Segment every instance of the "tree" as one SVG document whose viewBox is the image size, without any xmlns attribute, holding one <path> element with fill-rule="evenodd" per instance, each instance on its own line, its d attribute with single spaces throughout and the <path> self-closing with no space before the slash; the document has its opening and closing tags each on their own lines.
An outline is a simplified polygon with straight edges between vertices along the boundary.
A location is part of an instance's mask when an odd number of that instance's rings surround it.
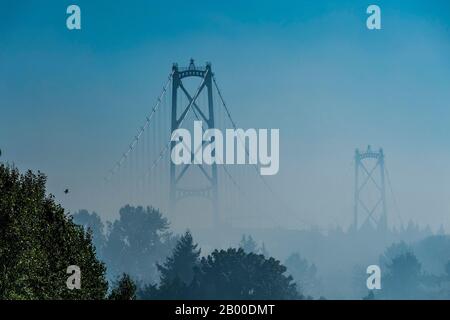
<svg viewBox="0 0 450 320">
<path fill-rule="evenodd" d="M 171 256 L 167 258 L 163 265 L 157 264 L 158 271 L 160 272 L 160 283 L 158 288 L 156 285 L 149 285 L 140 290 L 139 296 L 145 299 L 188 299 L 189 295 L 188 288 L 194 277 L 194 270 L 199 264 L 200 249 L 197 249 L 198 245 L 194 243 L 191 233 L 188 230 L 178 241 Z"/>
<path fill-rule="evenodd" d="M 388 265 L 387 274 L 384 281 L 383 296 L 390 299 L 413 299 L 422 298 L 422 292 L 420 291 L 420 287 L 423 274 L 422 275 L 421 265 L 414 254 L 411 252 L 406 252 L 408 253 L 401 254 L 392 259 L 392 263 Z"/>
<path fill-rule="evenodd" d="M 296 282 L 297 288 L 306 294 L 318 293 L 318 287 L 320 286 L 320 282 L 317 278 L 317 269 L 315 264 L 310 264 L 306 259 L 301 257 L 299 253 L 294 253 L 289 256 L 285 262 L 285 265 L 289 274 L 291 275 Z"/>
<path fill-rule="evenodd" d="M 261 248 L 259 249 L 259 253 L 265 256 L 265 257 L 269 257 L 270 255 L 266 248 L 265 244 L 263 241 Z"/>
<path fill-rule="evenodd" d="M 0 169 L 0 299 L 104 299 L 107 289 L 107 283 L 105 279 L 105 266 L 97 260 L 90 233 L 73 223 L 60 205 L 56 204 L 53 196 L 46 194 L 46 178 L 42 173 L 35 174 L 29 171 L 22 175 L 17 169 L 1 164 Z M 69 265 L 77 265 L 81 271 L 81 289 L 68 290 L 66 283 L 69 276 L 66 272 Z"/>
<path fill-rule="evenodd" d="M 257 244 L 253 239 L 251 235 L 248 236 L 248 237 L 244 234 L 239 244 L 239 247 L 243 249 L 245 253 L 256 253 L 258 249 L 257 248 Z"/>
<path fill-rule="evenodd" d="M 163 217 L 160 211 L 151 207 L 134 207 L 128 205 L 120 209 L 120 219 L 115 221 L 111 226 L 107 243 L 105 247 L 104 256 L 107 263 L 110 269 L 110 276 L 116 276 L 124 272 L 130 275 L 139 281 L 148 283 L 157 281 L 157 274 L 156 263 L 164 259 L 170 252 L 174 245 L 175 239 L 168 230 L 169 226 L 167 219 Z"/>
<path fill-rule="evenodd" d="M 158 296 L 159 296 L 158 286 L 155 284 L 144 284 L 146 285 L 142 285 L 138 286 L 136 295 L 139 300 L 159 300 Z"/>
<path fill-rule="evenodd" d="M 136 298 L 136 293 L 137 289 L 135 283 L 128 274 L 123 273 L 120 279 L 116 282 L 114 287 L 111 292 L 108 298 L 110 300 L 135 300 Z"/>
<path fill-rule="evenodd" d="M 394 243 L 388 247 L 380 257 L 379 259 L 381 268 L 383 269 L 387 269 L 390 264 L 392 263 L 393 259 L 399 256 L 404 254 L 413 252 L 413 250 L 411 246 L 407 244 L 403 241 L 396 243 Z"/>
<path fill-rule="evenodd" d="M 371 289 L 366 296 L 361 299 L 366 300 L 376 300 L 375 297 L 375 295 L 373 291 Z"/>
<path fill-rule="evenodd" d="M 147 300 L 184 300 L 193 299 L 192 293 L 189 286 L 185 282 L 181 281 L 179 277 L 175 277 L 172 281 L 159 286 L 159 287 L 155 284 L 146 285 L 139 291 L 139 295 L 140 299 Z"/>
<path fill-rule="evenodd" d="M 445 271 L 445 278 L 450 280 L 450 259 L 445 265 L 444 267 Z"/>
<path fill-rule="evenodd" d="M 92 234 L 93 242 L 96 248 L 96 251 L 99 257 L 102 257 L 102 255 L 106 241 L 105 231 L 104 225 L 99 215 L 95 212 L 90 213 L 86 210 L 83 209 L 73 214 L 73 219 L 74 223 L 82 226 L 86 231 L 91 229 Z"/>
<path fill-rule="evenodd" d="M 429 272 L 437 275 L 445 272 L 444 267 L 446 263 L 450 260 L 450 237 L 446 235 L 435 235 L 433 236 L 427 237 L 413 244 L 413 251 L 417 257 L 421 262 L 423 269 Z"/>
<path fill-rule="evenodd" d="M 195 276 L 190 289 L 194 298 L 199 299 L 247 299 L 251 300 L 258 299 L 293 299 L 300 298 L 297 292 L 296 287 L 291 276 L 284 275 L 286 268 L 278 261 L 272 258 L 266 259 L 263 255 L 259 255 L 252 253 L 245 253 L 242 248 L 238 249 L 233 249 L 225 250 L 216 250 L 207 257 L 202 259 L 200 265 L 196 270 Z"/>
<path fill-rule="evenodd" d="M 194 268 L 199 264 L 200 249 L 197 250 L 198 244 L 194 244 L 191 233 L 188 230 L 179 240 L 173 252 L 172 256 L 168 257 L 164 265 L 156 265 L 161 275 L 160 280 L 161 286 L 167 285 L 174 281 L 177 278 L 188 286 L 191 282 L 194 275 Z"/>
</svg>

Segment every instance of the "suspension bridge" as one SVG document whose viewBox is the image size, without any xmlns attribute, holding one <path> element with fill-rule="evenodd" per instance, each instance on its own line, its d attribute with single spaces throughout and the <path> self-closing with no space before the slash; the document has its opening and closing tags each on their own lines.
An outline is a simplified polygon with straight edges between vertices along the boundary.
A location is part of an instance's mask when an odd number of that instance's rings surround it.
<svg viewBox="0 0 450 320">
<path fill-rule="evenodd" d="M 256 193 L 270 196 L 281 205 L 285 205 L 277 196 L 264 177 L 259 174 L 258 164 L 248 166 L 240 165 L 229 166 L 205 165 L 174 165 L 170 158 L 171 151 L 175 144 L 171 139 L 172 131 L 181 128 L 189 129 L 193 122 L 201 120 L 205 130 L 212 128 L 223 130 L 230 128 L 237 129 L 237 123 L 231 114 L 210 64 L 198 67 L 192 58 L 187 67 L 181 67 L 175 64 L 153 106 L 126 149 L 108 172 L 105 181 L 118 186 L 118 191 L 128 196 L 130 203 L 148 203 L 174 216 L 186 214 L 187 203 L 191 210 L 200 211 L 206 214 L 212 225 L 219 226 L 225 223 L 229 224 L 240 218 L 258 219 L 258 201 L 246 190 L 252 190 Z M 245 216 L 239 213 L 246 210 Z M 275 218 L 270 224 L 277 223 Z M 255 185 L 259 185 L 259 189 L 255 189 Z"/>
<path fill-rule="evenodd" d="M 237 123 L 232 115 L 210 64 L 198 67 L 192 58 L 187 67 L 180 67 L 175 63 L 155 103 L 125 150 L 111 168 L 105 178 L 106 183 L 114 185 L 114 190 L 125 196 L 131 204 L 150 204 L 173 217 L 184 216 L 187 222 L 192 212 L 202 212 L 203 218 L 209 220 L 209 224 L 218 227 L 235 223 L 239 224 L 244 218 L 250 223 L 261 220 L 260 211 L 267 210 L 268 203 L 292 215 L 300 225 L 309 227 L 313 225 L 285 203 L 274 191 L 266 179 L 260 175 L 258 165 L 248 165 L 218 166 L 214 164 L 205 166 L 196 164 L 179 166 L 174 165 L 170 158 L 171 151 L 175 143 L 171 139 L 172 131 L 181 128 L 189 129 L 193 122 L 200 120 L 205 124 L 205 129 L 214 128 L 224 130 L 231 127 L 237 130 Z M 369 223 L 378 228 L 387 226 L 387 216 L 385 178 L 387 178 L 395 206 L 397 206 L 385 165 L 383 150 L 373 151 L 369 146 L 367 150 L 362 152 L 356 150 L 354 161 L 355 166 L 353 228 L 357 230 Z M 364 193 L 371 187 L 375 187 L 375 200 L 364 198 Z M 267 222 L 273 226 L 279 226 L 277 219 L 273 214 L 265 214 L 265 218 L 272 220 Z M 376 162 L 372 169 L 368 169 L 367 164 L 371 159 Z"/>
</svg>

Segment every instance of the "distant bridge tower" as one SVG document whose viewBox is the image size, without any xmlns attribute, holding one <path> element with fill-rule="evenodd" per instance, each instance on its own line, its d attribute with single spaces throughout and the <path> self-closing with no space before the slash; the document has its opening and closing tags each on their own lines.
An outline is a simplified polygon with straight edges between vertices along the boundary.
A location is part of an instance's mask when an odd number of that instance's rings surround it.
<svg viewBox="0 0 450 320">
<path fill-rule="evenodd" d="M 182 123 L 190 108 L 201 122 L 203 122 L 203 130 L 215 128 L 213 98 L 213 84 L 212 79 L 213 75 L 210 62 L 204 67 L 197 67 L 192 58 L 187 68 L 180 68 L 177 64 L 173 64 L 172 89 L 171 132 L 181 127 Z M 213 222 L 217 226 L 219 222 L 218 189 L 218 176 L 216 164 L 208 165 L 195 164 L 179 166 L 170 161 L 170 191 L 169 206 L 172 213 L 176 210 L 177 204 L 180 200 L 189 197 L 202 197 L 211 201 L 212 207 Z M 187 188 L 182 186 L 182 180 L 186 179 L 185 174 L 192 167 L 198 167 L 202 174 L 206 180 L 206 186 L 198 188 Z M 201 78 L 202 84 L 194 93 L 190 93 L 183 84 L 182 80 L 190 77 L 196 77 Z M 202 110 L 197 101 L 197 97 L 206 89 L 207 99 L 207 106 Z M 177 98 L 179 90 L 185 95 L 188 101 L 187 105 L 181 106 Z M 172 142 L 170 149 L 171 153 L 177 142 Z M 190 159 L 194 158 L 193 152 Z M 198 150 L 193 150 L 194 154 Z"/>
<path fill-rule="evenodd" d="M 369 223 L 371 223 L 378 229 L 387 228 L 387 215 L 385 189 L 385 166 L 383 149 L 380 148 L 378 152 L 372 150 L 370 146 L 368 146 L 366 151 L 361 152 L 356 148 L 355 155 L 355 181 L 354 204 L 354 229 L 357 230 Z M 370 203 L 362 197 L 364 191 L 369 189 L 371 185 L 374 187 L 377 195 L 377 199 L 375 203 Z M 375 164 L 369 171 L 367 167 L 368 159 L 372 159 L 375 160 Z"/>
</svg>

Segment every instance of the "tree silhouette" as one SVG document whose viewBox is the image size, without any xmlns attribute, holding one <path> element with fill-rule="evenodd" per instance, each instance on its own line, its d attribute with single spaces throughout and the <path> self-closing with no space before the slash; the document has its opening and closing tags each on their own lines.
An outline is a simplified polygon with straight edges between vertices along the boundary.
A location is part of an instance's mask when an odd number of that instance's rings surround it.
<svg viewBox="0 0 450 320">
<path fill-rule="evenodd" d="M 450 280 L 450 261 L 448 261 L 445 265 L 444 267 L 445 271 L 445 278 L 449 280 Z"/>
<path fill-rule="evenodd" d="M 317 276 L 317 269 L 315 264 L 311 264 L 305 259 L 301 257 L 299 253 L 294 253 L 289 256 L 285 262 L 285 265 L 289 274 L 295 279 L 297 286 L 298 290 L 303 292 L 305 294 L 312 294 L 315 289 L 320 285 Z"/>
<path fill-rule="evenodd" d="M 129 275 L 124 273 L 123 273 L 120 279 L 116 282 L 114 287 L 111 292 L 108 298 L 110 300 L 135 300 L 136 298 L 136 285 Z"/>
<path fill-rule="evenodd" d="M 421 262 L 423 269 L 435 274 L 441 274 L 446 271 L 443 268 L 450 259 L 450 237 L 445 235 L 435 235 L 433 236 L 427 237 L 413 244 L 414 253 Z"/>
<path fill-rule="evenodd" d="M 388 271 L 384 281 L 383 296 L 390 299 L 413 299 L 422 298 L 420 288 L 422 278 L 423 274 L 422 275 L 421 265 L 414 254 L 411 252 L 406 252 L 408 253 L 401 254 L 392 259 L 392 263 L 388 265 Z"/>
<path fill-rule="evenodd" d="M 366 296 L 361 299 L 366 300 L 376 300 L 375 295 L 373 291 L 374 290 L 370 290 L 367 295 L 368 296 Z"/>
<path fill-rule="evenodd" d="M 297 293 L 296 286 L 291 276 L 284 275 L 286 268 L 278 261 L 272 258 L 266 259 L 263 255 L 259 255 L 252 253 L 245 253 L 241 247 L 240 249 L 216 250 L 207 257 L 202 259 L 199 267 L 196 272 L 191 288 L 194 298 L 199 299 L 293 299 L 300 298 Z"/>
<path fill-rule="evenodd" d="M 157 262 L 165 259 L 172 249 L 175 241 L 171 234 L 168 230 L 169 226 L 167 219 L 163 217 L 160 211 L 151 207 L 142 208 L 141 206 L 135 207 L 128 205 L 120 209 L 120 219 L 116 221 L 112 224 L 107 243 L 105 247 L 104 256 L 110 270 L 110 275 L 116 276 L 124 272 L 130 274 L 133 278 L 147 283 L 156 281 L 158 277 L 156 266 Z"/>
<path fill-rule="evenodd" d="M 244 234 L 239 244 L 239 247 L 243 249 L 245 253 L 255 253 L 258 251 L 257 244 L 253 239 L 251 235 L 248 236 L 248 237 Z"/>
<path fill-rule="evenodd" d="M 156 285 L 150 285 L 145 287 L 140 291 L 139 296 L 145 299 L 189 299 L 189 293 L 188 288 L 192 281 L 194 276 L 194 269 L 199 263 L 200 249 L 197 249 L 198 245 L 194 243 L 191 233 L 188 230 L 178 241 L 176 246 L 173 251 L 172 255 L 166 259 L 166 262 L 162 265 L 157 264 L 158 271 L 160 272 L 160 284 L 158 288 Z"/>
<path fill-rule="evenodd" d="M 402 240 L 401 242 L 395 243 L 389 246 L 379 258 L 380 264 L 381 269 L 387 269 L 392 262 L 394 258 L 407 253 L 412 253 L 413 251 L 412 247 Z"/>
<path fill-rule="evenodd" d="M 199 264 L 200 249 L 197 249 L 198 245 L 194 244 L 191 232 L 187 231 L 179 240 L 173 252 L 172 256 L 168 257 L 166 261 L 163 265 L 157 265 L 159 271 L 161 275 L 160 280 L 161 286 L 169 285 L 172 282 L 177 278 L 188 286 L 191 282 L 194 275 L 194 268 Z"/>
<path fill-rule="evenodd" d="M 0 169 L 0 299 L 104 299 L 107 288 L 107 283 L 104 276 L 105 268 L 103 264 L 97 260 L 90 233 L 86 233 L 83 228 L 73 223 L 70 217 L 66 215 L 63 208 L 56 204 L 53 197 L 46 195 L 46 178 L 42 173 L 34 174 L 30 171 L 21 175 L 17 169 L 1 164 Z M 69 276 L 66 272 L 69 265 L 77 265 L 81 271 L 81 289 L 69 290 L 65 284 Z"/>
<path fill-rule="evenodd" d="M 93 242 L 96 248 L 97 255 L 101 258 L 103 254 L 104 247 L 106 243 L 105 229 L 102 220 L 96 212 L 89 213 L 88 211 L 83 209 L 73 214 L 73 219 L 74 223 L 82 226 L 86 231 L 91 229 L 92 234 Z"/>
<path fill-rule="evenodd" d="M 266 248 L 265 244 L 263 241 L 261 248 L 259 249 L 259 253 L 265 256 L 265 257 L 269 257 L 270 255 Z"/>
</svg>

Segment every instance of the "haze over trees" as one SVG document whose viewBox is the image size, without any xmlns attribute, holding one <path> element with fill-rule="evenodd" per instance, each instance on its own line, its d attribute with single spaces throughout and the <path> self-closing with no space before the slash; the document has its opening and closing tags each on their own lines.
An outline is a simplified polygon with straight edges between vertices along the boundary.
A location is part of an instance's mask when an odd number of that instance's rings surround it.
<svg viewBox="0 0 450 320">
<path fill-rule="evenodd" d="M 108 283 L 105 278 L 105 265 L 98 260 L 92 240 L 92 231 L 96 232 L 97 243 L 112 266 L 133 272 L 135 279 L 144 278 L 144 270 L 153 268 L 161 274 L 159 285 L 146 286 L 152 297 L 165 299 L 187 297 L 195 299 L 218 299 L 223 298 L 246 299 L 285 299 L 298 297 L 295 284 L 290 276 L 283 275 L 287 269 L 274 259 L 251 253 L 246 253 L 241 249 L 216 250 L 209 256 L 200 258 L 200 251 L 188 231 L 179 240 L 173 252 L 163 264 L 155 264 L 156 258 L 170 251 L 167 245 L 173 238 L 168 229 L 168 222 L 157 209 L 126 206 L 120 211 L 120 219 L 114 222 L 107 238 L 103 232 L 103 225 L 97 215 L 82 211 L 76 214 L 76 218 L 84 225 L 76 225 L 52 197 L 46 194 L 46 179 L 44 175 L 30 172 L 22 175 L 15 169 L 1 164 L 0 169 L 0 189 L 1 193 L 0 210 L 0 298 L 5 299 L 96 299 L 127 300 L 136 298 L 137 285 L 130 275 L 123 273 L 114 284 L 111 291 L 107 296 Z M 66 271 L 69 265 L 78 265 L 82 272 L 81 290 L 69 290 L 66 285 L 67 276 Z"/>
<path fill-rule="evenodd" d="M 158 276 L 156 264 L 164 259 L 169 255 L 177 240 L 169 230 L 169 223 L 159 210 L 151 207 L 133 206 L 127 205 L 119 210 L 119 219 L 109 224 L 105 233 L 103 224 L 96 213 L 90 213 L 85 210 L 80 210 L 74 214 L 74 221 L 83 225 L 86 229 L 90 229 L 94 236 L 94 240 L 99 249 L 98 256 L 108 264 L 108 278 L 112 280 L 119 276 L 124 272 L 132 276 L 134 280 L 145 283 L 153 282 L 157 280 Z"/>
<path fill-rule="evenodd" d="M 108 297 L 109 300 L 135 300 L 136 298 L 136 294 L 137 288 L 136 284 L 128 274 L 123 273 L 121 277 L 114 283 L 114 286 L 110 293 Z"/>
<path fill-rule="evenodd" d="M 286 266 L 288 274 L 290 274 L 295 280 L 298 290 L 305 294 L 311 295 L 318 296 L 321 288 L 321 284 L 317 274 L 317 268 L 314 263 L 310 263 L 307 259 L 303 258 L 299 253 L 292 253 L 286 260 L 284 264 Z"/>
<path fill-rule="evenodd" d="M 273 232 L 273 237 L 263 237 L 254 229 L 251 236 L 239 230 L 244 235 L 237 248 L 211 250 L 205 255 L 189 230 L 179 237 L 172 234 L 168 220 L 156 208 L 126 205 L 120 210 L 119 218 L 111 223 L 104 223 L 97 213 L 80 210 L 71 217 L 46 191 L 46 176 L 29 172 L 22 174 L 14 167 L 0 164 L 0 299 L 102 299 L 121 300 L 144 299 L 298 299 L 331 295 L 337 292 L 345 297 L 372 299 L 450 299 L 450 238 L 441 231 L 434 236 L 428 228 L 420 228 L 411 222 L 402 230 L 386 230 L 366 229 L 362 232 L 331 230 L 325 235 L 316 229 Z M 378 260 L 382 273 L 382 289 L 368 292 L 365 283 L 367 276 L 365 268 Z M 71 265 L 79 266 L 82 272 L 81 290 L 69 290 L 66 285 L 67 269 Z M 270 255 L 273 251 L 279 257 L 282 250 L 287 252 L 284 265 Z M 269 255 L 262 239 L 269 242 L 271 250 Z M 111 284 L 108 291 L 108 278 Z"/>
<path fill-rule="evenodd" d="M 163 266 L 157 266 L 162 276 L 159 286 L 155 285 L 147 286 L 141 293 L 141 297 L 145 299 L 240 299 L 244 300 L 265 299 L 299 299 L 303 297 L 297 292 L 296 285 L 291 276 L 285 274 L 286 268 L 273 258 L 266 258 L 261 254 L 247 253 L 241 248 L 237 249 L 231 248 L 224 250 L 215 250 L 210 255 L 200 258 L 200 251 L 194 243 L 190 232 L 186 232 L 180 239 L 174 250 L 173 255 L 167 258 Z"/>
<path fill-rule="evenodd" d="M 105 248 L 106 242 L 106 232 L 104 224 L 101 219 L 99 215 L 95 212 L 90 213 L 86 210 L 79 210 L 79 211 L 72 215 L 74 223 L 83 226 L 85 231 L 90 231 L 92 235 L 92 241 L 95 246 L 97 255 L 102 259 L 103 252 Z"/>
<path fill-rule="evenodd" d="M 268 251 L 264 242 L 262 242 L 261 246 L 258 246 L 257 242 L 255 241 L 251 235 L 246 236 L 248 235 L 243 234 L 240 242 L 238 247 L 243 249 L 245 253 L 258 253 L 263 255 L 267 257 L 271 256 L 270 255 Z"/>
<path fill-rule="evenodd" d="M 195 269 L 198 267 L 200 260 L 200 255 L 201 251 L 194 242 L 191 234 L 188 230 L 179 240 L 171 256 L 167 257 L 166 262 L 161 265 L 156 265 L 160 274 L 160 287 L 170 286 L 171 283 L 175 281 L 179 281 L 187 285 L 193 281 Z"/>
<path fill-rule="evenodd" d="M 303 297 L 298 294 L 295 282 L 292 277 L 286 274 L 286 267 L 281 265 L 279 261 L 272 258 L 265 258 L 262 254 L 246 253 L 241 249 L 230 248 L 226 250 L 216 250 L 206 257 L 202 258 L 200 266 L 193 284 L 193 290 L 197 298 L 202 299 L 243 299 L 247 300 L 270 299 L 299 299 Z"/>
<path fill-rule="evenodd" d="M 380 265 L 384 267 L 385 273 L 382 290 L 373 296 L 379 299 L 446 299 L 450 298 L 450 240 L 449 236 L 438 235 L 426 238 L 413 244 L 409 245 L 404 242 L 395 243 L 388 247 L 380 257 Z"/>
<path fill-rule="evenodd" d="M 254 240 L 251 235 L 246 236 L 245 234 L 244 234 L 239 244 L 239 247 L 243 249 L 245 253 L 257 253 L 258 249 L 258 245 L 257 244 Z"/>
</svg>

